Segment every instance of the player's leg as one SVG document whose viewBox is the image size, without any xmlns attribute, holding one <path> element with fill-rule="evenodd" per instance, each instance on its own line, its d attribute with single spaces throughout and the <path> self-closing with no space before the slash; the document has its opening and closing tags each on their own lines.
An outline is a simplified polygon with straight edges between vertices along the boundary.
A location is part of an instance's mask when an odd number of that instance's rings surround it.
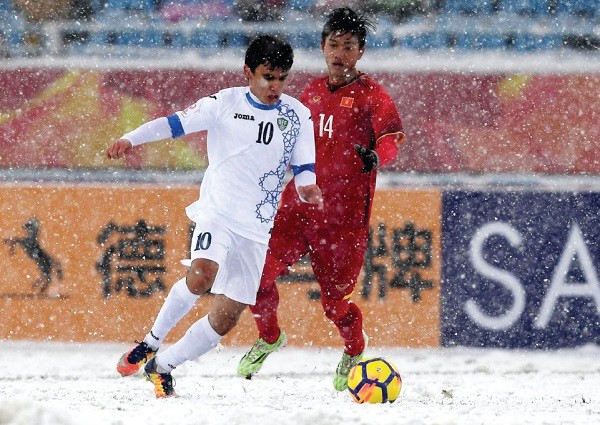
<svg viewBox="0 0 600 425">
<path fill-rule="evenodd" d="M 150 331 L 144 340 L 151 346 L 160 347 L 165 337 L 172 329 L 191 309 L 199 297 L 211 288 L 219 269 L 218 262 L 205 258 L 195 258 L 192 261 L 187 273 L 186 278 L 179 281 L 174 285 L 166 299 Z"/>
<path fill-rule="evenodd" d="M 224 257 L 227 251 L 226 238 L 228 237 L 225 229 L 218 223 L 208 217 L 197 223 L 193 234 L 190 253 L 192 258 L 186 277 L 180 280 L 173 285 L 160 310 L 151 329 L 142 341 L 131 350 L 122 355 L 117 365 L 117 371 L 123 376 L 128 376 L 136 373 L 148 361 L 154 356 L 168 333 L 192 308 L 200 295 L 208 291 L 211 287 L 219 268 L 217 260 Z"/>
<path fill-rule="evenodd" d="M 231 299 L 226 296 L 218 293 L 214 298 L 208 314 L 193 324 L 182 338 L 156 357 L 157 364 L 159 371 L 166 372 L 170 372 L 178 366 L 189 360 L 194 360 L 207 352 L 216 346 L 222 337 L 234 328 L 247 305 Z"/>
<path fill-rule="evenodd" d="M 201 356 L 217 346 L 222 337 L 235 327 L 247 305 L 231 299 L 219 293 L 214 299 L 209 313 L 191 326 L 183 337 L 165 351 L 159 354 L 147 364 L 144 371 L 146 377 L 154 386 L 157 398 L 167 397 L 174 394 L 174 386 L 171 372 L 178 366 L 189 360 L 193 360 Z"/>
<path fill-rule="evenodd" d="M 250 307 L 256 322 L 259 333 L 259 337 L 268 343 L 274 343 L 280 335 L 280 331 L 277 316 L 277 310 L 279 303 L 279 295 L 276 284 L 276 279 L 282 274 L 286 273 L 289 267 L 297 262 L 309 249 L 303 231 L 306 224 L 302 216 L 293 209 L 288 208 L 284 210 L 280 209 L 275 219 L 269 243 L 269 247 L 262 274 L 261 281 L 255 304 Z"/>
<path fill-rule="evenodd" d="M 321 301 L 325 314 L 336 326 L 344 342 L 344 352 L 338 366 L 334 379 L 334 386 L 337 390 L 341 391 L 347 388 L 347 377 L 350 370 L 362 357 L 366 344 L 366 336 L 363 331 L 361 310 L 351 300 L 363 261 L 366 248 L 366 231 L 362 229 L 347 229 L 335 228 L 319 236 L 320 243 L 311 244 L 311 258 L 315 275 L 321 288 Z"/>
<path fill-rule="evenodd" d="M 277 215 L 269 244 L 269 248 L 262 274 L 261 281 L 255 304 L 250 306 L 254 318 L 259 332 L 259 337 L 250 349 L 243 357 L 238 365 L 237 373 L 249 379 L 259 371 L 269 354 L 284 346 L 287 341 L 285 333 L 280 329 L 277 316 L 277 311 L 279 303 L 279 293 L 275 282 L 278 276 L 286 272 L 289 266 L 297 262 L 309 249 L 302 231 L 306 224 L 301 222 L 302 218 L 292 211 L 280 211 Z"/>
<path fill-rule="evenodd" d="M 242 237 L 229 232 L 228 246 L 230 247 L 224 258 L 218 259 L 219 268 L 211 289 L 215 296 L 209 313 L 190 327 L 182 338 L 166 350 L 158 354 L 153 361 L 149 362 L 145 368 L 145 373 L 148 379 L 154 384 L 157 397 L 164 397 L 173 394 L 171 371 L 185 361 L 195 359 L 204 354 L 217 345 L 221 338 L 235 327 L 243 310 L 249 305 L 254 303 L 260 282 L 260 278 L 267 251 L 266 245 Z"/>
<path fill-rule="evenodd" d="M 279 302 L 279 295 L 275 281 L 278 276 L 287 266 L 287 265 L 278 261 L 271 255 L 267 253 L 267 257 L 261 280 L 261 285 L 258 291 L 257 296 L 256 303 L 250 308 L 258 328 L 259 332 L 259 337 L 253 345 L 245 354 L 240 361 L 237 368 L 237 374 L 249 379 L 260 370 L 268 355 L 285 345 L 287 341 L 287 337 L 285 333 L 280 330 L 277 318 L 277 310 Z"/>
<path fill-rule="evenodd" d="M 269 251 L 265 263 L 261 279 L 261 283 L 257 295 L 256 304 L 249 306 L 258 329 L 259 338 L 270 344 L 275 343 L 279 337 L 281 333 L 278 322 L 277 311 L 279 303 L 279 293 L 275 282 L 277 277 L 287 268 L 287 265 L 279 260 Z"/>
<path fill-rule="evenodd" d="M 326 315 L 337 327 L 345 343 L 345 353 L 354 356 L 363 351 L 364 345 L 364 339 L 362 333 L 362 315 L 358 307 L 350 299 L 354 291 L 364 259 L 367 240 L 367 232 L 363 229 L 345 229 L 337 227 L 321 231 L 316 235 L 317 241 L 311 245 L 311 260 L 314 272 L 321 289 L 323 307 Z"/>
</svg>

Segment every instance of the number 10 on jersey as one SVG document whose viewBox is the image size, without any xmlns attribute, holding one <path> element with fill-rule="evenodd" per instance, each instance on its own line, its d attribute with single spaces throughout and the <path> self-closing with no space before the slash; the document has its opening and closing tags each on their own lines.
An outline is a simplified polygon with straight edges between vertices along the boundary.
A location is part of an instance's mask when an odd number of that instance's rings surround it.
<svg viewBox="0 0 600 425">
<path fill-rule="evenodd" d="M 259 125 L 258 134 L 257 138 L 256 143 L 267 145 L 271 143 L 273 137 L 274 129 L 274 125 L 270 122 L 266 122 L 262 121 Z"/>
</svg>

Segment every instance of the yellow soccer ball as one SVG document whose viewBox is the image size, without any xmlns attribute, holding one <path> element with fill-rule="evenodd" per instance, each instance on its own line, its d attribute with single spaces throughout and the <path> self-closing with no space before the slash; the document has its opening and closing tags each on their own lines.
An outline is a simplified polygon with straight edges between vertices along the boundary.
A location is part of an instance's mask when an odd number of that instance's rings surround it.
<svg viewBox="0 0 600 425">
<path fill-rule="evenodd" d="M 400 393 L 402 385 L 402 381 L 399 373 L 396 367 L 389 361 L 380 357 L 364 359 L 357 363 L 350 371 L 348 382 L 348 389 L 353 400 L 358 403 L 362 403 L 366 402 L 374 404 L 379 403 L 394 402 L 398 397 Z"/>
</svg>

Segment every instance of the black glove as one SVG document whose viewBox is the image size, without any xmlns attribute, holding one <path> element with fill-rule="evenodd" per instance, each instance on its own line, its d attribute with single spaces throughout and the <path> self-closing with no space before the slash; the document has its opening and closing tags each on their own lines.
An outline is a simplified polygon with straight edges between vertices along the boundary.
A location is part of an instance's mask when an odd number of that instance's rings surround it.
<svg viewBox="0 0 600 425">
<path fill-rule="evenodd" d="M 368 149 L 356 143 L 354 146 L 357 152 L 363 163 L 363 167 L 360 173 L 368 173 L 377 168 L 379 164 L 379 156 L 374 150 Z"/>
</svg>

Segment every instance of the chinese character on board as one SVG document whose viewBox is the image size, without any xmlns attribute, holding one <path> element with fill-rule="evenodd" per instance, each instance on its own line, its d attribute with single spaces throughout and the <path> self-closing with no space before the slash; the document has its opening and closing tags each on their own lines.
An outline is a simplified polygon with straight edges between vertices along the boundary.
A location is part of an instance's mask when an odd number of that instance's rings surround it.
<svg viewBox="0 0 600 425">
<path fill-rule="evenodd" d="M 145 221 L 139 220 L 134 226 L 120 226 L 114 223 L 110 222 L 98 236 L 98 242 L 105 250 L 97 265 L 98 272 L 104 276 L 102 294 L 106 298 L 115 292 L 125 290 L 128 296 L 135 297 L 148 297 L 158 291 L 166 291 L 162 276 L 166 273 L 164 243 L 165 227 L 152 227 L 147 225 Z"/>
<path fill-rule="evenodd" d="M 389 235 L 385 224 L 379 223 L 376 233 L 370 228 L 367 251 L 365 257 L 364 270 L 365 274 L 363 284 L 362 294 L 364 298 L 369 298 L 374 282 L 378 281 L 378 298 L 382 299 L 386 296 L 388 286 L 392 288 L 406 288 L 410 290 L 412 302 L 419 302 L 421 298 L 421 291 L 425 289 L 431 289 L 435 286 L 432 280 L 424 279 L 421 275 L 421 271 L 430 267 L 432 262 L 432 232 L 424 229 L 417 229 L 412 222 L 408 222 L 401 228 L 391 229 L 391 245 L 389 241 Z M 391 256 L 393 277 L 388 281 L 388 266 L 382 262 Z"/>
</svg>

